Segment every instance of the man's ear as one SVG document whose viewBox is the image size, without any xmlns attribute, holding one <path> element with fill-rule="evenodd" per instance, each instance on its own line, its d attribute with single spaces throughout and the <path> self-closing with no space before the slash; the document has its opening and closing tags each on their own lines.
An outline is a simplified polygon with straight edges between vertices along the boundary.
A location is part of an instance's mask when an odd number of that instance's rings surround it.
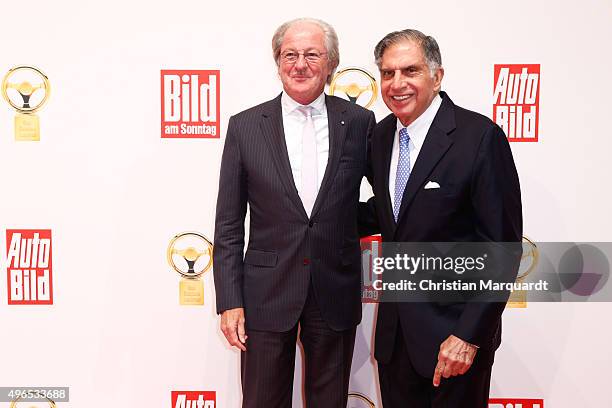
<svg viewBox="0 0 612 408">
<path fill-rule="evenodd" d="M 441 83 L 444 75 L 444 69 L 443 67 L 439 67 L 434 74 L 434 88 L 436 92 L 436 93 L 440 91 L 441 87 Z"/>
</svg>

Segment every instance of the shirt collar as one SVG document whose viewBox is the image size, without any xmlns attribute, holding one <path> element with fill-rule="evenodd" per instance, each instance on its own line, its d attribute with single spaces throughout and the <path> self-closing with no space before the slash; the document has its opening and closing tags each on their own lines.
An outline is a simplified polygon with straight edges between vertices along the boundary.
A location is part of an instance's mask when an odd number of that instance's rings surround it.
<svg viewBox="0 0 612 408">
<path fill-rule="evenodd" d="M 295 112 L 297 108 L 304 105 L 300 104 L 293 99 L 284 91 L 281 96 L 281 103 L 282 111 L 283 115 L 287 115 L 291 114 Z M 327 113 L 325 101 L 325 93 L 323 92 L 312 102 L 307 105 L 313 107 L 313 115 L 327 116 Z"/>
<path fill-rule="evenodd" d="M 410 139 L 417 148 L 420 149 L 423 143 L 431 125 L 442 103 L 442 99 L 438 93 L 432 101 L 428 108 L 415 120 L 411 124 L 407 126 L 407 131 Z M 405 127 L 398 118 L 397 120 L 396 133 L 398 135 L 399 130 Z"/>
</svg>

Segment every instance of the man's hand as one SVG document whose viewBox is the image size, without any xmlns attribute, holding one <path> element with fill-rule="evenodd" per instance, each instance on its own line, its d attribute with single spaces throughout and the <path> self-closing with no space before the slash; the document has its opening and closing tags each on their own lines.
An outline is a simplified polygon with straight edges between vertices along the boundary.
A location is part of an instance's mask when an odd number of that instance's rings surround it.
<svg viewBox="0 0 612 408">
<path fill-rule="evenodd" d="M 435 369 L 433 379 L 433 384 L 436 388 L 440 385 L 441 377 L 448 378 L 452 376 L 462 375 L 469 369 L 473 361 L 477 351 L 477 347 L 460 339 L 454 335 L 450 335 L 440 346 L 440 350 L 438 356 L 438 362 Z"/>
<path fill-rule="evenodd" d="M 247 350 L 245 344 L 248 336 L 245 333 L 245 327 L 244 308 L 235 308 L 224 311 L 221 316 L 220 328 L 230 345 L 234 346 L 243 351 Z"/>
</svg>

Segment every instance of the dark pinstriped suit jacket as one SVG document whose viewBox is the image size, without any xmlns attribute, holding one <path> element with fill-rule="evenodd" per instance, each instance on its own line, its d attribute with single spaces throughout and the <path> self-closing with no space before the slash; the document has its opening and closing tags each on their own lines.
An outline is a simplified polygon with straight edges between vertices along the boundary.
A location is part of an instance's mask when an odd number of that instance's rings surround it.
<svg viewBox="0 0 612 408">
<path fill-rule="evenodd" d="M 357 225 L 357 214 L 360 183 L 366 171 L 367 141 L 375 123 L 372 112 L 339 98 L 326 95 L 330 150 L 327 166 L 310 219 L 304 209 L 293 179 L 285 141 L 280 96 L 274 99 L 230 117 L 221 165 L 214 244 L 214 275 L 218 313 L 237 307 L 244 307 L 247 329 L 271 331 L 288 331 L 295 325 L 303 308 L 311 281 L 322 316 L 333 330 L 346 330 L 357 325 L 361 318 L 360 289 L 360 249 Z M 244 256 L 244 224 L 247 202 L 250 210 L 249 242 Z"/>
</svg>

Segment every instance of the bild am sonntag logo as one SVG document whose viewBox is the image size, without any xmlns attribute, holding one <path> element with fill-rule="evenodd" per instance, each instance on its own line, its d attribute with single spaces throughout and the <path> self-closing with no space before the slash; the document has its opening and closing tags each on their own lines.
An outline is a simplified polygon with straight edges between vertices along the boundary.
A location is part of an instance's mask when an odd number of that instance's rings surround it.
<svg viewBox="0 0 612 408">
<path fill-rule="evenodd" d="M 220 120 L 219 107 L 219 70 L 161 70 L 161 138 L 220 138 L 219 124 Z"/>
</svg>

